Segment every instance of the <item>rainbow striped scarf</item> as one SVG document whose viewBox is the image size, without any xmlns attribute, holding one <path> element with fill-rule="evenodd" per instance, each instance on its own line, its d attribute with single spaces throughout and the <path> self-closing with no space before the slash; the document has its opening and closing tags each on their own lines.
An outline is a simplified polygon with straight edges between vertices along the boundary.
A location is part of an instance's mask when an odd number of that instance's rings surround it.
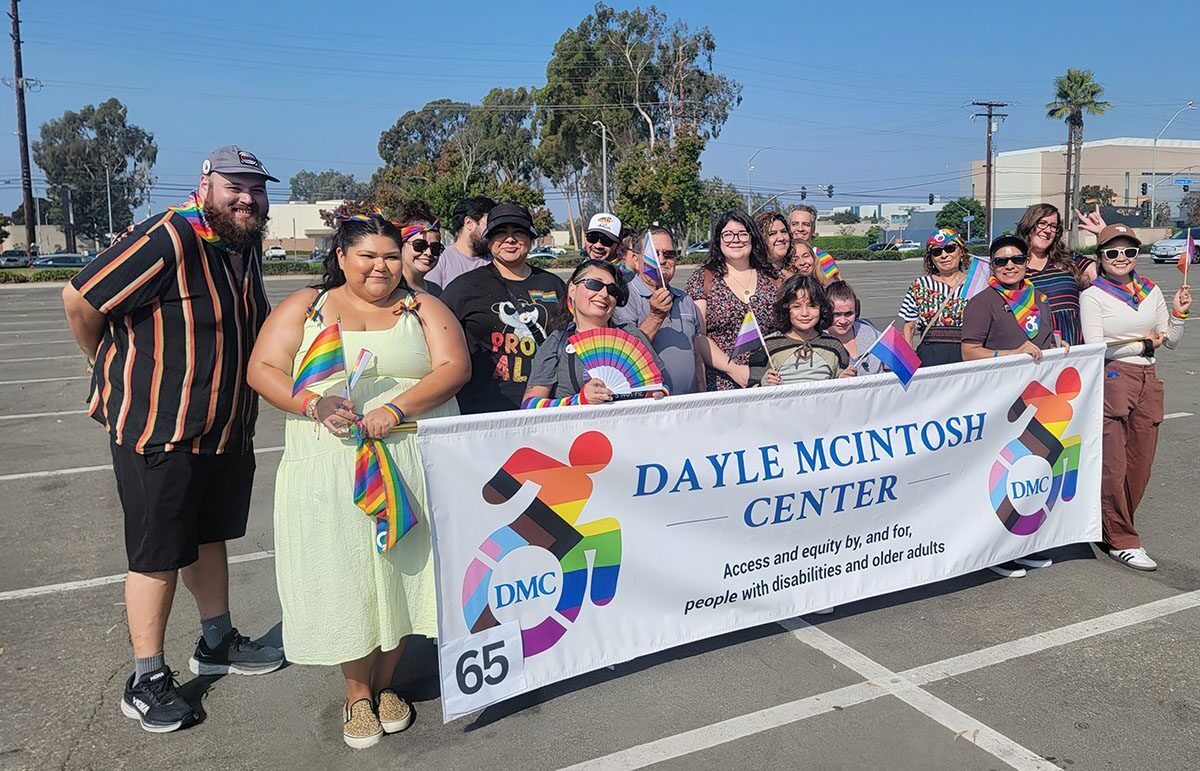
<svg viewBox="0 0 1200 771">
<path fill-rule="evenodd" d="M 1142 277 L 1133 272 L 1130 276 L 1133 289 L 1132 293 L 1125 285 L 1116 283 L 1102 275 L 1092 281 L 1092 285 L 1123 301 L 1136 311 L 1141 302 L 1145 300 L 1155 285 L 1150 279 Z"/>
<path fill-rule="evenodd" d="M 358 442 L 355 469 L 353 496 L 355 504 L 368 515 L 376 519 L 376 548 L 378 553 L 385 553 L 419 522 L 395 463 L 383 441 L 366 436 L 359 425 L 354 429 Z"/>
<path fill-rule="evenodd" d="M 1032 283 L 1026 278 L 1017 289 L 1007 289 L 993 276 L 988 278 L 988 284 L 999 293 L 1016 320 L 1018 325 L 1030 340 L 1034 339 L 1038 333 L 1040 326 L 1036 291 Z"/>
<path fill-rule="evenodd" d="M 168 210 L 179 214 L 187 220 L 195 232 L 203 241 L 227 252 L 231 251 L 213 230 L 205 218 L 203 204 L 199 198 L 198 192 L 193 192 L 183 204 L 168 207 Z"/>
</svg>

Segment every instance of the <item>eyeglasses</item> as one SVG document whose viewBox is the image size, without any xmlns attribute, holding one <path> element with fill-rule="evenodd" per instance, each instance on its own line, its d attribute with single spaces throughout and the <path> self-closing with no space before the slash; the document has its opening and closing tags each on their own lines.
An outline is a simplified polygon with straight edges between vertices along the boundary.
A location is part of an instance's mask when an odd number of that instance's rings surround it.
<svg viewBox="0 0 1200 771">
<path fill-rule="evenodd" d="M 1114 260 L 1123 257 L 1131 260 L 1135 258 L 1139 251 L 1138 247 L 1125 247 L 1123 248 L 1112 248 L 1099 250 L 1101 255 L 1104 259 Z"/>
<path fill-rule="evenodd" d="M 676 262 L 679 256 L 679 251 L 675 250 L 663 250 L 658 252 L 659 257 L 661 261 Z"/>
<path fill-rule="evenodd" d="M 581 285 L 590 291 L 597 292 L 603 290 L 607 291 L 608 295 L 614 299 L 618 298 L 619 286 L 614 283 L 607 283 L 595 278 L 584 278 L 574 282 L 575 285 Z"/>
<path fill-rule="evenodd" d="M 1021 254 L 1008 257 L 991 257 L 991 263 L 993 267 L 1003 267 L 1007 265 L 1011 262 L 1016 265 L 1025 265 L 1028 259 L 1026 255 Z"/>
<path fill-rule="evenodd" d="M 1062 229 L 1060 224 L 1056 222 L 1054 223 L 1042 221 L 1038 221 L 1035 225 L 1035 230 L 1041 232 L 1050 232 L 1057 233 Z"/>
<path fill-rule="evenodd" d="M 428 249 L 433 257 L 437 257 L 441 255 L 445 249 L 445 245 L 440 242 L 430 242 L 425 239 L 415 239 L 409 242 L 416 254 L 420 254 L 424 252 Z"/>
<path fill-rule="evenodd" d="M 959 248 L 957 244 L 951 243 L 944 247 L 936 247 L 929 250 L 929 255 L 934 258 L 940 257 L 944 253 L 947 255 L 951 255 L 956 254 Z"/>
<path fill-rule="evenodd" d="M 606 247 L 611 247 L 618 242 L 599 232 L 586 233 L 586 241 L 590 244 L 600 243 Z"/>
<path fill-rule="evenodd" d="M 720 234 L 721 239 L 724 243 L 729 244 L 746 241 L 749 241 L 751 237 L 749 232 L 745 231 L 722 231 Z"/>
</svg>

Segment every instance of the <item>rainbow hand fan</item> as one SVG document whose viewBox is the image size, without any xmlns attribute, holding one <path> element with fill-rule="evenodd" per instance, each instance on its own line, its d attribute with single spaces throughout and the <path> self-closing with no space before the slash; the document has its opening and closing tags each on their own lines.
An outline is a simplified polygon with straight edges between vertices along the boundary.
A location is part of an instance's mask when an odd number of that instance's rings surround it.
<svg viewBox="0 0 1200 771">
<path fill-rule="evenodd" d="M 571 335 L 568 340 L 585 371 L 592 378 L 601 380 L 613 393 L 616 399 L 648 396 L 657 391 L 665 390 L 662 374 L 650 350 L 634 335 L 616 328 L 599 328 Z"/>
</svg>

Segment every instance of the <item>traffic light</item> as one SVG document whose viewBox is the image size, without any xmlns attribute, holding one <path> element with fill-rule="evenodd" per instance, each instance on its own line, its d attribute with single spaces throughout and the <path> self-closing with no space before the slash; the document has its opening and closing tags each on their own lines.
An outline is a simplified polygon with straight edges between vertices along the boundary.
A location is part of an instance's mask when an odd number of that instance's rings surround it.
<svg viewBox="0 0 1200 771">
<path fill-rule="evenodd" d="M 832 198 L 834 194 L 834 189 L 832 185 L 828 185 L 826 189 L 827 197 Z"/>
<path fill-rule="evenodd" d="M 935 194 L 931 193 L 928 195 L 928 199 L 929 205 L 933 205 L 935 200 Z"/>
<path fill-rule="evenodd" d="M 1190 189 L 1190 185 L 1183 185 L 1182 188 L 1182 192 L 1184 193 L 1188 193 Z"/>
<path fill-rule="evenodd" d="M 801 200 L 806 200 L 807 194 L 806 186 L 802 186 L 800 190 L 800 196 Z"/>
<path fill-rule="evenodd" d="M 1148 184 L 1145 182 L 1141 182 L 1141 195 L 1145 197 L 1148 193 Z"/>
</svg>

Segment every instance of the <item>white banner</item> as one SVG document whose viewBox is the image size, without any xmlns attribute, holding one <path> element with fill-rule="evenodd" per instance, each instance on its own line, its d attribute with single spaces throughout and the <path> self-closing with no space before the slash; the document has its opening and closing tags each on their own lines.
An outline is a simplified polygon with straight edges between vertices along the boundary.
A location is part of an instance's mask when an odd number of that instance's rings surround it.
<svg viewBox="0 0 1200 771">
<path fill-rule="evenodd" d="M 1032 552 L 1099 538 L 1103 347 L 1079 345 L 1068 353 L 1050 352 L 1039 365 L 1024 355 L 918 371 L 906 391 L 891 374 L 828 382 L 624 403 L 422 421 L 419 437 L 431 509 L 436 570 L 444 716 L 447 721 L 528 690 L 673 646 L 979 570 Z"/>
</svg>

